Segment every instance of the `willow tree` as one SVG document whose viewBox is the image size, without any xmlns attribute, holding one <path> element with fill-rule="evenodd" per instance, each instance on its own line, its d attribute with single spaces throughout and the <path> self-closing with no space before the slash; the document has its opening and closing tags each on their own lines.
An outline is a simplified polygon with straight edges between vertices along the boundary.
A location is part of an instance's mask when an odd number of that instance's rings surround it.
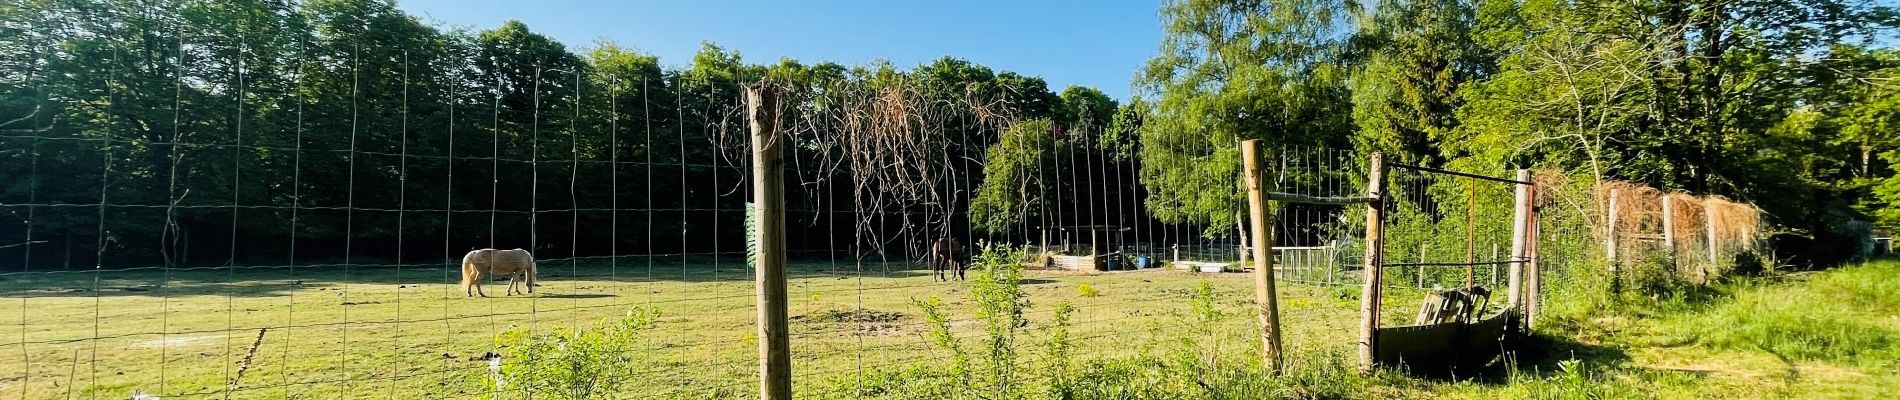
<svg viewBox="0 0 1900 400">
<path fill-rule="evenodd" d="M 977 229 L 993 234 L 1006 232 L 1013 226 L 1026 220 L 1035 206 L 1045 201 L 1047 185 L 1040 182 L 1041 170 L 1055 150 L 1057 144 L 1051 134 L 1053 127 L 1051 121 L 1040 119 L 1012 125 L 988 151 L 982 174 L 984 178 L 970 207 L 972 225 Z"/>
<path fill-rule="evenodd" d="M 1159 9 L 1165 35 L 1157 55 L 1136 76 L 1137 95 L 1151 96 L 1140 131 L 1143 185 L 1154 195 L 1147 200 L 1154 217 L 1169 223 L 1208 224 L 1210 234 L 1239 223 L 1243 196 L 1238 188 L 1240 159 L 1237 144 L 1242 139 L 1263 139 L 1271 144 L 1344 145 L 1351 130 L 1350 96 L 1346 83 L 1348 72 L 1342 65 L 1349 18 L 1359 6 L 1352 0 L 1256 0 L 1252 1 L 1170 0 Z"/>
</svg>

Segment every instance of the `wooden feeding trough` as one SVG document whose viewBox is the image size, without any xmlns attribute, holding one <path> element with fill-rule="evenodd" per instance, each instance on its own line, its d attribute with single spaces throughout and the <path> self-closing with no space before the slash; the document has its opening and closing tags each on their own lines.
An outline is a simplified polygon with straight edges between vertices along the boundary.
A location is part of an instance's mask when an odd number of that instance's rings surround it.
<svg viewBox="0 0 1900 400">
<path fill-rule="evenodd" d="M 1110 248 L 1117 248 L 1126 243 L 1124 236 L 1132 228 L 1112 225 L 1079 225 L 1077 226 L 1052 226 L 1043 229 L 1041 246 L 1048 257 L 1047 267 L 1056 269 L 1079 270 L 1109 270 L 1115 267 L 1110 261 L 1118 261 L 1119 268 L 1130 268 L 1128 262 L 1119 251 L 1109 251 Z"/>
</svg>

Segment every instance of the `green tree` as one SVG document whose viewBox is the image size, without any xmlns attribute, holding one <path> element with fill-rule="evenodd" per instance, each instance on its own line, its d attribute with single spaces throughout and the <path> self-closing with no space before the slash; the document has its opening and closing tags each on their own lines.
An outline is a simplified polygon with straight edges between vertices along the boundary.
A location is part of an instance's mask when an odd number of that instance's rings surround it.
<svg viewBox="0 0 1900 400">
<path fill-rule="evenodd" d="M 1059 118 L 1066 125 L 1073 129 L 1089 132 L 1100 131 L 1110 125 L 1114 118 L 1118 107 L 1117 102 L 1098 89 L 1081 86 L 1069 86 L 1060 93 L 1062 108 Z"/>
<path fill-rule="evenodd" d="M 986 162 L 983 167 L 983 180 L 970 207 L 971 220 L 974 228 L 991 233 L 1006 232 L 1025 220 L 1038 205 L 1046 201 L 1048 187 L 1042 179 L 1044 170 L 1057 150 L 1058 145 L 1053 137 L 1053 122 L 1046 120 L 1034 120 L 1012 126 L 988 152 Z"/>
<path fill-rule="evenodd" d="M 1464 156 L 1456 153 L 1446 154 L 1442 142 L 1453 139 L 1459 122 L 1455 111 L 1465 103 L 1458 92 L 1463 85 L 1485 79 L 1494 68 L 1495 58 L 1471 37 L 1476 24 L 1476 3 L 1464 0 L 1400 0 L 1379 2 L 1368 24 L 1363 25 L 1354 42 L 1359 59 L 1352 80 L 1353 119 L 1358 128 L 1355 146 L 1363 151 L 1383 151 L 1394 161 L 1432 166 L 1442 165 L 1446 160 Z"/>
<path fill-rule="evenodd" d="M 1179 0 L 1163 3 L 1160 13 L 1165 34 L 1158 54 L 1148 61 L 1136 78 L 1138 93 L 1152 97 L 1141 127 L 1142 183 L 1151 193 L 1167 193 L 1149 198 L 1148 205 L 1154 216 L 1166 222 L 1208 224 L 1213 227 L 1237 226 L 1240 209 L 1238 140 L 1263 138 L 1270 143 L 1344 146 L 1351 131 L 1348 69 L 1342 65 L 1348 31 L 1343 22 L 1358 8 L 1355 2 L 1330 0 L 1286 0 L 1252 1 Z"/>
</svg>

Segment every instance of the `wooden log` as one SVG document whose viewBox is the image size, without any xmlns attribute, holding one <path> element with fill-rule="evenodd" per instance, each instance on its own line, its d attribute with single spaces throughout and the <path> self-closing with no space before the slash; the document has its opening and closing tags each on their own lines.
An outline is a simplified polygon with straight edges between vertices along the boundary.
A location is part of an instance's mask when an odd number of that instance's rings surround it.
<svg viewBox="0 0 1900 400">
<path fill-rule="evenodd" d="M 1366 237 L 1364 278 L 1362 294 L 1360 337 L 1357 344 L 1359 356 L 1359 370 L 1363 373 L 1369 373 L 1373 371 L 1377 347 L 1376 338 L 1380 320 L 1380 309 L 1383 269 L 1383 209 L 1386 202 L 1384 190 L 1385 182 L 1385 166 L 1382 153 L 1375 153 L 1371 155 L 1368 180 L 1368 198 L 1374 199 L 1367 206 Z"/>
<path fill-rule="evenodd" d="M 755 260 L 758 316 L 760 399 L 765 400 L 792 400 L 792 378 L 788 323 L 786 258 L 785 245 L 782 139 L 779 132 L 777 111 L 779 104 L 775 91 L 768 85 L 752 85 L 745 88 L 746 108 L 751 134 L 754 188 L 754 205 L 757 221 L 754 231 L 758 253 Z"/>
<path fill-rule="evenodd" d="M 1241 147 L 1245 173 L 1245 184 L 1248 191 L 1256 300 L 1262 332 L 1263 362 L 1274 375 L 1282 373 L 1283 363 L 1281 331 L 1271 251 L 1272 239 L 1272 212 L 1267 201 L 1266 193 L 1273 184 L 1268 173 L 1262 170 L 1259 140 L 1242 141 Z"/>
</svg>

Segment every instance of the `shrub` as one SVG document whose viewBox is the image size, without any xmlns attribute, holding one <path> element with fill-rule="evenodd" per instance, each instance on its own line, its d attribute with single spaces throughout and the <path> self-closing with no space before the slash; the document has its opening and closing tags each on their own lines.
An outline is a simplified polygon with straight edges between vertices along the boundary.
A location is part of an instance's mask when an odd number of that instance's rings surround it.
<svg viewBox="0 0 1900 400">
<path fill-rule="evenodd" d="M 549 334 L 536 334 L 524 329 L 513 329 L 497 338 L 501 356 L 490 364 L 497 367 L 486 375 L 484 392 L 491 387 L 504 394 L 517 393 L 530 398 L 581 399 L 608 397 L 618 392 L 622 385 L 634 381 L 635 369 L 641 365 L 638 348 L 640 335 L 652 327 L 658 310 L 631 309 L 619 320 L 604 320 L 585 330 L 565 330 Z"/>
<path fill-rule="evenodd" d="M 978 255 L 973 263 L 978 273 L 970 282 L 969 296 L 975 307 L 976 319 L 982 326 L 981 348 L 974 358 L 951 331 L 949 315 L 944 312 L 941 299 L 933 298 L 914 302 L 922 311 L 930 330 L 928 335 L 936 346 L 951 353 L 950 373 L 968 384 L 960 386 L 970 397 L 998 399 L 1019 397 L 1024 389 L 1017 372 L 1017 332 L 1028 324 L 1023 313 L 1030 305 L 1021 287 L 1022 273 L 1020 261 L 1026 256 L 1026 248 L 1017 248 L 991 243 L 980 243 Z"/>
</svg>

